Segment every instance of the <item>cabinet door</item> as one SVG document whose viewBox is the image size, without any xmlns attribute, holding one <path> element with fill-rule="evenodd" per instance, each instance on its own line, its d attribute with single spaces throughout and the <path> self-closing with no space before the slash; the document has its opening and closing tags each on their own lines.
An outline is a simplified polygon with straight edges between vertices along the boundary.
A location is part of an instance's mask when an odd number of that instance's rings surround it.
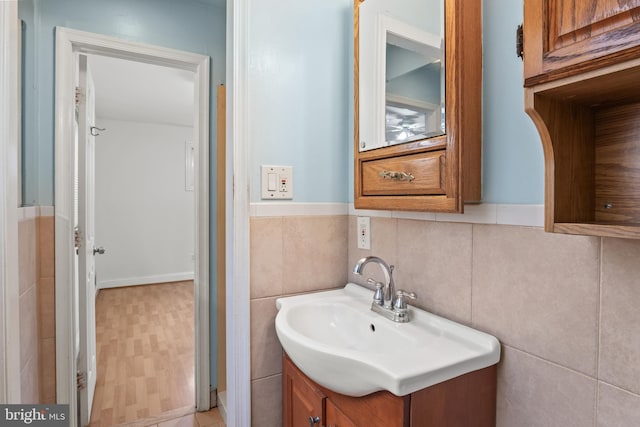
<svg viewBox="0 0 640 427">
<path fill-rule="evenodd" d="M 357 424 L 350 419 L 338 408 L 334 404 L 331 400 L 326 400 L 326 427 L 357 427 Z M 364 423 L 365 426 L 369 423 Z"/>
<path fill-rule="evenodd" d="M 358 209 L 404 210 L 438 212 L 464 212 L 464 203 L 481 201 L 482 103 L 482 39 L 481 0 L 457 0 L 435 1 L 436 7 L 417 7 L 425 16 L 416 15 L 416 8 L 407 6 L 412 2 L 391 0 L 354 0 L 354 205 Z M 405 55 L 411 51 L 425 53 L 418 62 L 426 65 L 409 67 Z M 438 20 L 438 10 L 443 12 L 444 27 L 432 27 Z M 422 84 L 435 81 L 439 84 L 424 86 L 431 88 L 424 92 Z M 400 81 L 403 93 L 392 93 Z M 429 93 L 429 100 L 420 98 L 421 93 Z M 394 77 L 387 81 L 387 68 Z M 369 73 L 372 63 L 378 71 Z M 431 77 L 422 76 L 426 69 Z M 386 49 L 392 54 L 387 59 Z M 443 57 L 433 61 L 439 55 Z"/>
<path fill-rule="evenodd" d="M 640 56 L 640 0 L 619 1 L 615 0 L 524 0 L 524 63 L 525 86 L 529 86 L 612 64 L 616 62 Z"/>
<path fill-rule="evenodd" d="M 319 427 L 323 425 L 324 413 L 323 413 L 325 397 L 321 392 L 314 384 L 309 382 L 302 376 L 298 370 L 294 368 L 289 360 L 285 359 L 284 363 L 283 378 L 283 423 L 284 427 L 297 427 L 308 426 Z"/>
</svg>

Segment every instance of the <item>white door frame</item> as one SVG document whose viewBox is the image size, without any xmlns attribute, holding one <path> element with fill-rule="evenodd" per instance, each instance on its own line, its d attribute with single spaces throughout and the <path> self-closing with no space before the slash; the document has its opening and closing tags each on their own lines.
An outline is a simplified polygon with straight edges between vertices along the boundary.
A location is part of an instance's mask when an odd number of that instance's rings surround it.
<svg viewBox="0 0 640 427">
<path fill-rule="evenodd" d="M 19 95 L 18 56 L 18 22 L 17 1 L 0 1 L 0 92 L 2 96 L 0 100 L 0 307 L 2 311 L 0 325 L 0 403 L 21 403 L 20 371 L 19 300 L 17 213 L 18 209 L 18 116 Z"/>
<path fill-rule="evenodd" d="M 249 134 L 250 118 L 248 114 L 248 66 L 249 0 L 227 0 L 226 60 L 227 98 L 227 151 L 227 177 L 226 202 L 227 261 L 226 266 L 226 324 L 227 421 L 228 426 L 246 427 L 252 424 L 251 417 L 250 280 L 250 249 L 249 202 L 250 198 L 249 161 Z"/>
<path fill-rule="evenodd" d="M 74 323 L 75 311 L 73 305 L 75 298 L 72 283 L 73 226 L 74 222 L 73 195 L 74 87 L 75 63 L 74 58 L 77 53 L 95 54 L 185 69 L 195 73 L 195 101 L 194 144 L 197 156 L 195 189 L 196 205 L 196 226 L 195 297 L 195 348 L 196 410 L 206 410 L 210 409 L 209 260 L 209 120 L 210 62 L 207 56 L 166 48 L 56 26 L 55 91 L 55 299 L 56 333 L 56 378 L 58 403 L 70 404 L 70 414 L 76 414 L 76 363 L 74 355 Z M 71 416 L 71 427 L 76 425 L 76 416 Z"/>
</svg>

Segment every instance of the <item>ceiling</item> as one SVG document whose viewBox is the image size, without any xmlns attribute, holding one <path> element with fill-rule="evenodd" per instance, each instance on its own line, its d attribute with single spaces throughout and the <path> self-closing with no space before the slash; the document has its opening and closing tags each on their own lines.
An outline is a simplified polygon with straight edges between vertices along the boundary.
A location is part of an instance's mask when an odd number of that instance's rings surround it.
<svg viewBox="0 0 640 427">
<path fill-rule="evenodd" d="M 176 125 L 193 126 L 194 120 L 194 73 L 189 71 L 96 55 L 90 56 L 89 63 L 95 84 L 96 102 L 96 116 L 100 118 Z M 205 0 L 211 2 L 219 0 Z"/>
<path fill-rule="evenodd" d="M 226 0 L 195 0 L 195 1 L 220 7 L 226 7 Z"/>
</svg>

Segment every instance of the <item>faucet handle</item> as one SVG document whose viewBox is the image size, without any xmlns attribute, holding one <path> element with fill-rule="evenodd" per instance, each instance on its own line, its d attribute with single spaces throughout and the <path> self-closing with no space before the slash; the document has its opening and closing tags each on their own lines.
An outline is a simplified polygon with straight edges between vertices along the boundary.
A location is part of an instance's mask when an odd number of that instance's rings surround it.
<svg viewBox="0 0 640 427">
<path fill-rule="evenodd" d="M 405 310 L 407 309 L 407 305 L 405 299 L 405 297 L 415 300 L 418 296 L 413 292 L 406 292 L 402 290 L 397 290 L 396 293 L 396 299 L 395 299 L 393 307 L 398 310 Z"/>
<path fill-rule="evenodd" d="M 366 282 L 376 287 L 373 299 L 374 303 L 379 305 L 383 305 L 384 301 L 383 294 L 383 290 L 384 284 L 378 282 L 371 278 L 368 278 Z"/>
</svg>

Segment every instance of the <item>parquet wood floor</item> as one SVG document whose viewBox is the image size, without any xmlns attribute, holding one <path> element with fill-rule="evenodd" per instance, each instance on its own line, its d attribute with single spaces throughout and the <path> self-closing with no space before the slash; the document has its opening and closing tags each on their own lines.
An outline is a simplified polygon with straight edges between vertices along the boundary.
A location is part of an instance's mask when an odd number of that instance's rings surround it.
<svg viewBox="0 0 640 427">
<path fill-rule="evenodd" d="M 101 427 L 132 423 L 145 419 L 163 419 L 162 414 L 183 415 L 194 412 L 195 402 L 194 354 L 194 285 L 192 281 L 167 283 L 100 290 L 96 302 L 97 380 L 91 418 L 91 427 Z"/>
</svg>

